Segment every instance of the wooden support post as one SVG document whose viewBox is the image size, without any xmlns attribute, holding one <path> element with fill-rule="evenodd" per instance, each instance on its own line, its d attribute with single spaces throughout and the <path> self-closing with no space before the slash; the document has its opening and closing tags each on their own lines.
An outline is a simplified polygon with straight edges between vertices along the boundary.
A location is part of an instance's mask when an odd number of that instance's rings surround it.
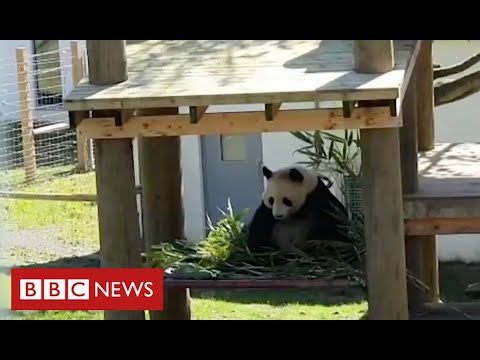
<svg viewBox="0 0 480 360">
<path fill-rule="evenodd" d="M 436 235 L 406 236 L 406 251 L 407 267 L 412 276 L 421 282 L 420 287 L 409 284 L 408 291 L 409 305 L 414 306 L 427 302 L 432 303 L 439 301 L 439 277 Z M 420 51 L 416 68 L 413 73 L 411 82 L 412 88 L 407 90 L 405 99 L 407 108 L 407 114 L 412 117 L 415 110 L 418 133 L 418 147 L 420 151 L 427 150 L 434 147 L 433 117 L 433 78 L 431 54 L 431 41 L 424 41 L 424 45 Z M 405 152 L 410 159 L 403 158 L 403 175 L 405 188 L 403 193 L 413 193 L 417 191 L 417 182 L 410 183 L 413 179 L 413 149 L 414 145 L 412 141 L 409 145 L 405 144 L 404 148 L 409 147 Z M 404 129 L 412 134 L 415 130 L 413 123 L 404 117 Z M 411 98 L 416 98 L 415 104 L 411 102 Z M 432 96 L 426 95 L 432 93 Z"/>
<path fill-rule="evenodd" d="M 404 234 L 399 133 L 399 129 L 372 129 L 362 130 L 361 137 L 362 161 L 362 173 L 365 207 L 365 226 L 369 312 L 369 319 L 376 320 L 403 320 L 408 319 L 408 312 Z M 377 41 L 354 40 L 356 70 L 360 72 L 379 73 L 393 70 L 393 45 L 391 40 Z"/>
<path fill-rule="evenodd" d="M 180 137 L 170 136 L 172 137 L 156 137 L 139 139 L 139 152 L 143 194 L 142 205 L 144 224 L 144 234 L 146 251 L 150 250 L 151 246 L 164 241 L 168 242 L 178 239 L 184 239 L 184 213 L 182 197 L 181 144 Z M 189 289 L 176 288 L 174 289 L 166 289 L 164 295 L 164 311 L 150 311 L 150 320 L 187 320 L 191 318 Z M 162 113 L 166 115 L 179 113 L 177 108 L 169 109 L 142 109 L 137 111 L 141 116 L 158 115 Z"/>
<path fill-rule="evenodd" d="M 123 82 L 128 80 L 128 74 L 126 50 L 126 40 L 87 40 L 88 67 L 90 84 L 99 85 L 110 85 Z"/>
<path fill-rule="evenodd" d="M 419 53 L 417 64 L 418 68 L 417 75 L 417 93 L 421 95 L 422 102 L 421 100 L 418 104 L 418 118 L 417 122 L 418 130 L 418 149 L 420 152 L 427 151 L 434 149 L 435 144 L 434 105 L 433 78 L 432 40 L 424 40 L 422 48 Z"/>
<path fill-rule="evenodd" d="M 132 139 L 107 139 L 95 141 L 96 182 L 97 188 L 98 215 L 100 238 L 100 250 L 102 267 L 109 268 L 142 268 L 141 255 L 143 247 L 140 237 L 140 228 L 138 223 L 133 156 L 133 150 Z M 89 73 L 89 80 L 91 84 L 114 84 L 126 76 L 126 60 L 119 55 L 125 53 L 125 40 L 87 40 L 89 66 L 95 70 Z M 145 311 L 105 311 L 105 320 L 145 320 Z"/>
<path fill-rule="evenodd" d="M 34 181 L 36 176 L 36 153 L 35 146 L 32 107 L 32 100 L 30 92 L 29 71 L 29 64 L 27 58 L 27 52 L 26 48 L 16 48 L 16 55 L 18 79 L 19 102 L 22 140 L 23 154 L 23 165 L 25 172 L 27 182 Z"/>
<path fill-rule="evenodd" d="M 92 163 L 90 147 L 90 140 L 83 137 L 80 132 L 78 128 L 76 128 L 77 156 L 77 169 L 81 172 L 86 172 L 90 171 L 92 167 Z M 80 45 L 78 41 L 71 41 L 70 48 L 71 46 L 71 53 L 72 75 L 73 86 L 75 86 L 80 82 L 83 77 L 84 71 L 84 64 L 83 53 Z"/>
<path fill-rule="evenodd" d="M 395 60 L 394 55 L 393 40 L 354 40 L 354 54 L 355 70 L 361 73 L 385 73 L 393 70 Z"/>
<path fill-rule="evenodd" d="M 401 158 L 402 172 L 402 189 L 404 194 L 411 194 L 417 192 L 418 188 L 418 142 L 417 127 L 416 74 L 415 69 L 412 74 L 410 82 L 406 91 L 402 106 L 402 117 L 403 125 L 400 129 Z"/>
</svg>

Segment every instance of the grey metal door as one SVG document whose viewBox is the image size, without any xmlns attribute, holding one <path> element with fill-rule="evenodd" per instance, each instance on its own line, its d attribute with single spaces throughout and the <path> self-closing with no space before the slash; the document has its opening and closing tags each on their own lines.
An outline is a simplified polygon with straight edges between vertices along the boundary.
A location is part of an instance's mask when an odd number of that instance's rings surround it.
<svg viewBox="0 0 480 360">
<path fill-rule="evenodd" d="M 202 137 L 202 150 L 205 196 L 205 202 L 206 212 L 214 224 L 220 220 L 223 216 L 219 209 L 226 211 L 229 198 L 233 209 L 237 213 L 247 208 L 250 209 L 244 219 L 247 223 L 252 217 L 256 207 L 258 206 L 263 189 L 263 178 L 261 170 L 262 162 L 262 135 L 215 135 Z"/>
</svg>

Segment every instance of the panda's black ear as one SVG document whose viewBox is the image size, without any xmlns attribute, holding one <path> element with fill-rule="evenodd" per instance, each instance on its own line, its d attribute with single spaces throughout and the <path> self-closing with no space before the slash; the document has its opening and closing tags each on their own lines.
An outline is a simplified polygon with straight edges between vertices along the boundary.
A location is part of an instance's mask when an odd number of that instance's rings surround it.
<svg viewBox="0 0 480 360">
<path fill-rule="evenodd" d="M 299 183 L 303 182 L 304 178 L 303 174 L 298 170 L 294 168 L 292 169 L 290 169 L 289 174 L 290 179 L 294 182 L 299 182 Z"/>
<path fill-rule="evenodd" d="M 271 178 L 272 174 L 273 174 L 272 171 L 265 166 L 263 166 L 262 169 L 264 175 L 267 180 Z"/>
</svg>

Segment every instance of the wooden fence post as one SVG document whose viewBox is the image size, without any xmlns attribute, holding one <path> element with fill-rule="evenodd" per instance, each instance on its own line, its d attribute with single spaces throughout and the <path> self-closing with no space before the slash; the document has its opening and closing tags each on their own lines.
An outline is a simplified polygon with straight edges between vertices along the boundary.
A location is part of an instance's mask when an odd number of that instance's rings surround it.
<svg viewBox="0 0 480 360">
<path fill-rule="evenodd" d="M 77 127 L 76 131 L 77 151 L 77 167 L 80 172 L 89 172 L 92 168 L 92 161 L 90 147 L 90 140 L 83 137 Z M 84 75 L 84 59 L 82 50 L 80 45 L 78 41 L 71 41 L 70 48 L 71 46 L 71 54 L 72 74 L 73 86 L 76 86 L 80 82 Z"/>
<path fill-rule="evenodd" d="M 27 57 L 27 48 L 16 48 L 16 55 L 18 78 L 19 101 L 22 139 L 23 155 L 23 164 L 26 176 L 26 181 L 29 182 L 34 181 L 36 176 L 36 156 L 34 135 L 33 116 L 31 105 L 31 100 L 32 102 L 29 75 L 29 65 Z"/>
</svg>

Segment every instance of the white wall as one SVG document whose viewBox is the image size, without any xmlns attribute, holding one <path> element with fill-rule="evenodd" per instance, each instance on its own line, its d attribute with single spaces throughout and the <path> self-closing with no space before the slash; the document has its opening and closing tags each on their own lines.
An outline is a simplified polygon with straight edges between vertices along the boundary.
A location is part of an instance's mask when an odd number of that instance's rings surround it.
<svg viewBox="0 0 480 360">
<path fill-rule="evenodd" d="M 480 142 L 480 92 L 463 100 L 437 108 L 435 110 L 435 134 L 436 142 Z M 480 261 L 480 235 L 459 235 L 439 236 L 439 257 L 443 260 L 459 260 L 467 262 Z M 476 40 L 443 40 L 434 42 L 434 61 L 442 66 L 455 64 L 464 60 L 475 53 L 480 51 L 480 41 Z M 467 73 L 479 70 L 480 66 L 476 65 L 470 69 Z"/>
</svg>

